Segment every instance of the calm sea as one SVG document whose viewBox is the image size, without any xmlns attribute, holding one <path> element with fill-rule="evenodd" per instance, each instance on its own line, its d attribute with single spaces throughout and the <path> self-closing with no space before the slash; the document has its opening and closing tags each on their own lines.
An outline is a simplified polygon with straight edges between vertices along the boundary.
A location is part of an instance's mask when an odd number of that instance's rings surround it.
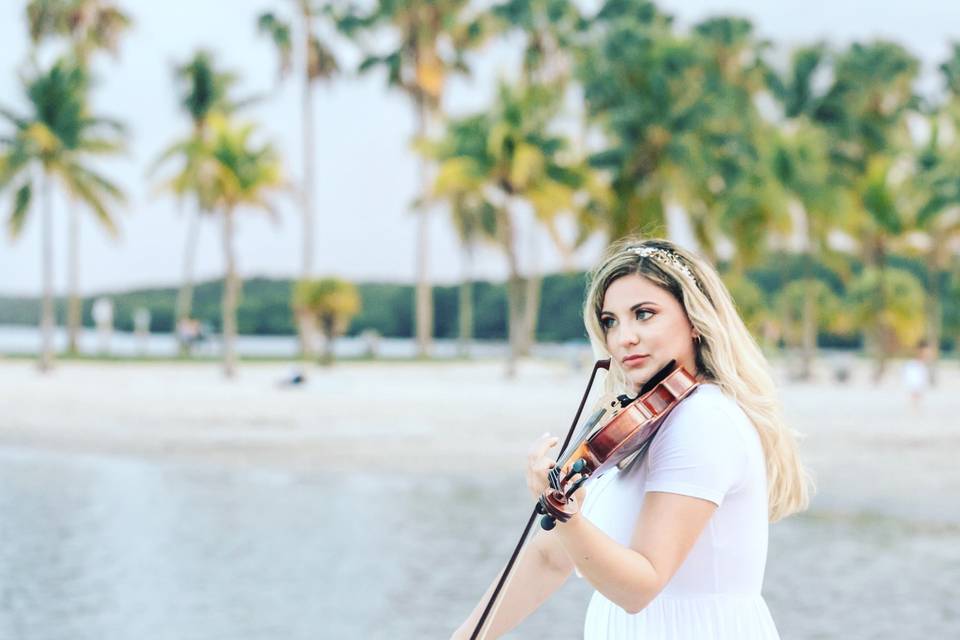
<svg viewBox="0 0 960 640">
<path fill-rule="evenodd" d="M 322 469 L 297 475 L 260 469 L 230 470 L 203 465 L 0 449 L 0 638 L 14 640 L 292 640 L 325 638 L 444 639 L 467 613 L 506 558 L 529 512 L 520 477 L 481 478 L 463 475 L 328 474 Z M 930 502 L 929 514 L 908 520 L 850 507 L 829 510 L 815 504 L 810 513 L 772 526 L 765 595 L 784 640 L 840 639 L 845 640 L 960 638 L 960 523 L 937 519 L 935 497 L 917 497 Z M 574 577 L 550 603 L 521 626 L 511 638 L 579 638 L 590 587 Z"/>
</svg>

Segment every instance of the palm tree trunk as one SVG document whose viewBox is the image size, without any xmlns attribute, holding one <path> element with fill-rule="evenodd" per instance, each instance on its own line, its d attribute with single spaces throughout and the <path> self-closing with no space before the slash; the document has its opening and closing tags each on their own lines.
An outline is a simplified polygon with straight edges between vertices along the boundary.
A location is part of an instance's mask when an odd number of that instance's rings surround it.
<svg viewBox="0 0 960 640">
<path fill-rule="evenodd" d="M 332 366 L 334 359 L 335 317 L 331 314 L 326 314 L 322 319 L 322 324 L 325 337 L 322 362 L 323 366 Z"/>
<path fill-rule="evenodd" d="M 433 327 L 433 301 L 428 266 L 429 226 L 428 209 L 422 203 L 417 214 L 416 282 L 415 295 L 415 325 L 418 357 L 428 357 L 431 350 Z M 421 139 L 426 135 L 428 117 L 427 106 L 423 98 L 416 99 L 417 124 L 417 138 Z M 430 183 L 428 172 L 427 160 L 421 155 L 419 162 L 420 192 L 424 197 L 429 191 Z"/>
<path fill-rule="evenodd" d="M 523 307 L 521 311 L 521 326 L 519 354 L 523 356 L 529 356 L 534 343 L 538 318 L 540 296 L 543 277 L 540 271 L 539 231 L 536 219 L 534 219 L 531 229 L 530 244 L 530 269 L 525 280 L 524 286 Z"/>
<path fill-rule="evenodd" d="M 302 178 L 303 236 L 301 277 L 305 280 L 312 278 L 314 265 L 314 133 L 311 78 L 309 64 L 309 49 L 311 37 L 310 18 L 309 14 L 302 14 L 304 46 L 304 74 L 302 92 L 302 134 L 303 174 Z M 305 359 L 312 356 L 312 341 L 308 333 L 308 328 L 295 316 L 301 357 Z"/>
<path fill-rule="evenodd" d="M 302 278 L 307 279 L 313 276 L 314 260 L 314 135 L 312 89 L 309 71 L 309 46 L 311 35 L 308 16 L 304 16 L 304 43 L 305 65 L 302 92 L 302 134 L 303 174 L 302 178 L 303 216 Z"/>
<path fill-rule="evenodd" d="M 46 372 L 52 369 L 53 363 L 53 339 L 54 319 L 53 296 L 53 242 L 51 190 L 50 177 L 44 173 L 42 188 L 43 195 L 41 232 L 42 236 L 42 266 L 43 292 L 41 306 L 41 346 L 38 367 L 41 372 Z"/>
<path fill-rule="evenodd" d="M 78 339 L 82 318 L 82 308 L 79 293 L 79 270 L 80 218 L 77 204 L 68 199 L 69 234 L 68 243 L 68 301 L 67 318 L 68 334 L 67 353 L 74 356 L 78 351 Z"/>
<path fill-rule="evenodd" d="M 876 352 L 875 357 L 875 365 L 873 377 L 875 383 L 881 382 L 886 370 L 889 356 L 891 328 L 886 325 L 882 319 L 887 303 L 885 285 L 886 274 L 885 253 L 881 238 L 876 239 L 875 261 L 878 271 L 878 291 L 875 304 L 875 316 L 874 327 Z"/>
<path fill-rule="evenodd" d="M 459 337 L 458 352 L 460 356 L 466 358 L 470 358 L 470 346 L 473 336 L 473 310 L 472 299 L 473 295 L 472 270 L 472 247 L 470 242 L 465 242 L 463 253 L 463 279 L 459 289 Z"/>
<path fill-rule="evenodd" d="M 183 266 L 183 280 L 177 296 L 175 318 L 176 316 L 175 332 L 177 336 L 179 355 L 184 358 L 189 352 L 189 343 L 182 338 L 178 330 L 182 322 L 190 318 L 192 311 L 193 283 L 193 270 L 199 233 L 199 226 L 202 216 L 202 212 L 198 210 L 194 216 L 189 220 Z"/>
<path fill-rule="evenodd" d="M 799 375 L 799 380 L 811 380 L 813 376 L 813 366 L 817 344 L 817 320 L 814 281 L 809 277 L 805 282 L 804 297 L 802 315 L 801 361 Z"/>
<path fill-rule="evenodd" d="M 222 302 L 222 315 L 223 367 L 224 375 L 229 378 L 233 378 L 236 373 L 236 364 L 235 343 L 237 331 L 236 326 L 236 312 L 238 293 L 235 254 L 233 245 L 234 225 L 232 210 L 228 210 L 224 213 L 223 234 L 223 245 L 226 266 Z"/>
<path fill-rule="evenodd" d="M 940 268 L 936 247 L 928 255 L 928 262 L 927 266 L 930 282 L 927 288 L 927 342 L 931 350 L 931 359 L 928 365 L 931 383 L 935 385 L 938 377 L 941 331 L 942 333 L 942 302 L 947 278 Z"/>
<path fill-rule="evenodd" d="M 505 251 L 508 262 L 509 274 L 507 284 L 507 291 L 508 321 L 507 325 L 509 346 L 506 373 L 507 377 L 515 376 L 518 356 L 520 355 L 520 341 L 524 288 L 522 279 L 520 275 L 514 236 L 514 231 L 509 211 L 501 209 L 498 216 L 500 222 L 497 226 L 500 239 Z"/>
<path fill-rule="evenodd" d="M 804 256 L 804 296 L 802 314 L 801 362 L 799 376 L 800 380 L 810 380 L 813 376 L 813 362 L 816 354 L 817 320 L 814 280 L 812 270 L 812 263 L 813 257 L 808 245 L 808 250 Z"/>
<path fill-rule="evenodd" d="M 524 291 L 524 283 L 522 277 L 512 269 L 507 284 L 508 320 L 508 332 L 509 348 L 506 374 L 508 378 L 515 376 L 517 368 L 517 362 L 521 353 L 522 338 L 521 340 L 523 314 L 522 314 Z"/>
</svg>

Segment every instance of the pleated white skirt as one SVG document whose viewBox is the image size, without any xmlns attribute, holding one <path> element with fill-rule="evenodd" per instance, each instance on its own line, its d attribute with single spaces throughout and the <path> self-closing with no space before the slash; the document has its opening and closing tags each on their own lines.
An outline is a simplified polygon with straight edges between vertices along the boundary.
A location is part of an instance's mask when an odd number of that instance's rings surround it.
<svg viewBox="0 0 960 640">
<path fill-rule="evenodd" d="M 586 614 L 584 640 L 779 640 L 779 635 L 766 604 L 761 595 L 736 595 L 720 594 L 684 597 L 676 597 L 661 594 L 639 613 L 631 615 L 596 591 L 591 600 Z"/>
</svg>

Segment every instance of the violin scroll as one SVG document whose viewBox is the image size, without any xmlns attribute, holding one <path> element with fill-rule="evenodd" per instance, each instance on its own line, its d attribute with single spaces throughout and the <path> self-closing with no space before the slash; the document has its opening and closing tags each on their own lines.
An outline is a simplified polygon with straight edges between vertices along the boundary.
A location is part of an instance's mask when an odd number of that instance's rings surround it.
<svg viewBox="0 0 960 640">
<path fill-rule="evenodd" d="M 549 476 L 551 488 L 544 493 L 539 500 L 537 510 L 543 516 L 540 521 L 541 527 L 545 530 L 553 529 L 557 521 L 565 522 L 578 512 L 579 508 L 576 501 L 572 496 L 589 478 L 587 470 L 587 460 L 581 458 L 571 465 L 569 471 L 560 479 L 560 467 L 554 467 Z M 576 476 L 580 476 L 568 488 L 567 484 Z"/>
</svg>

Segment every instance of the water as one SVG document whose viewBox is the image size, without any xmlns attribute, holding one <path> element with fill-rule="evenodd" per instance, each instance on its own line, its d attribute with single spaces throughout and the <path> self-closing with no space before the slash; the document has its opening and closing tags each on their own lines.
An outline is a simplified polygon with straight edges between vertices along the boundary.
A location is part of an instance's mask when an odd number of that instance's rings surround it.
<svg viewBox="0 0 960 640">
<path fill-rule="evenodd" d="M 114 331 L 106 341 L 94 330 L 84 328 L 78 336 L 78 349 L 81 354 L 123 357 L 174 357 L 178 355 L 178 344 L 173 334 L 157 333 L 141 336 L 127 332 Z M 334 343 L 335 356 L 342 358 L 369 356 L 373 352 L 378 358 L 414 358 L 417 353 L 416 341 L 409 339 L 379 337 L 373 345 L 364 337 L 340 337 Z M 300 352 L 296 336 L 270 336 L 242 335 L 237 337 L 236 350 L 241 357 L 295 358 Z M 32 326 L 0 325 L 0 354 L 30 355 L 38 353 L 41 343 L 39 330 Z M 589 351 L 586 342 L 536 344 L 533 349 L 534 356 L 570 359 L 583 358 Z M 471 341 L 470 350 L 473 356 L 483 358 L 502 358 L 507 355 L 508 345 L 502 341 L 475 341 Z M 222 346 L 218 335 L 197 344 L 191 352 L 196 356 L 216 357 L 220 355 Z M 432 348 L 434 357 L 451 358 L 458 355 L 459 344 L 456 340 L 434 339 Z M 67 347 L 67 333 L 64 327 L 56 327 L 53 336 L 54 351 L 62 353 Z"/>
<path fill-rule="evenodd" d="M 65 455 L 7 448 L 0 451 L 0 638 L 15 640 L 191 639 L 444 638 L 463 618 L 508 556 L 528 512 L 520 477 L 482 478 L 463 475 L 406 475 L 291 473 L 112 457 Z M 960 524 L 934 518 L 906 520 L 852 510 L 830 513 L 816 510 L 772 527 L 765 596 L 784 639 L 960 638 L 960 606 L 956 598 L 960 568 Z M 584 581 L 572 578 L 560 593 L 512 634 L 517 638 L 578 638 L 590 589 Z M 935 496 L 919 497 L 935 508 Z"/>
</svg>

